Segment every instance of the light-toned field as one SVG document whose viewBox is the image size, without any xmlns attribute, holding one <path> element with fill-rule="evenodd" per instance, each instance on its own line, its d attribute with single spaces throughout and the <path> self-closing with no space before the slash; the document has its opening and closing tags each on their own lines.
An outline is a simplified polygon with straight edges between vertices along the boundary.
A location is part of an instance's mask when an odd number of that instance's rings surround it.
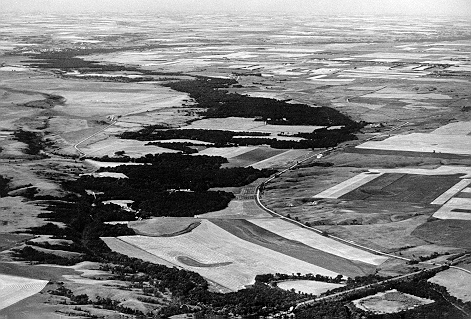
<svg viewBox="0 0 471 319">
<path fill-rule="evenodd" d="M 294 289 L 297 293 L 298 291 L 310 294 L 319 295 L 332 289 L 333 289 L 345 286 L 342 284 L 337 284 L 317 281 L 303 280 L 291 280 L 277 283 L 278 287 L 285 290 L 290 290 Z"/>
<path fill-rule="evenodd" d="M 295 272 L 306 273 L 317 273 L 329 276 L 337 276 L 335 272 L 302 261 L 243 240 L 215 225 L 207 220 L 203 220 L 200 226 L 189 233 L 174 237 L 123 236 L 118 238 L 128 243 L 179 266 L 199 273 L 203 276 L 219 284 L 232 290 L 239 290 L 252 283 L 257 274 L 272 273 L 291 273 Z M 183 262 L 182 257 L 186 257 L 208 266 L 202 267 L 196 267 Z"/>
<path fill-rule="evenodd" d="M 100 237 L 106 244 L 110 249 L 114 251 L 132 258 L 137 258 L 154 263 L 159 264 L 166 265 L 164 266 L 173 267 L 177 265 L 168 261 L 144 250 L 134 245 L 128 243 L 118 238 L 112 237 Z"/>
<path fill-rule="evenodd" d="M 434 153 L 442 153 L 464 155 L 471 155 L 471 136 L 455 135 L 444 135 L 420 133 L 412 133 L 405 135 L 399 135 L 390 137 L 382 141 L 369 141 L 357 146 L 357 148 L 366 149 L 385 150 L 404 151 Z"/>
<path fill-rule="evenodd" d="M 176 153 L 179 151 L 164 148 L 153 145 L 144 145 L 148 143 L 145 141 L 132 140 L 112 138 L 108 138 L 86 146 L 81 148 L 84 153 L 90 156 L 102 157 L 107 155 L 112 157 L 116 151 L 125 151 L 125 155 L 132 157 L 140 157 L 146 154 L 174 153 Z"/>
<path fill-rule="evenodd" d="M 254 121 L 254 119 L 249 118 L 229 117 L 227 118 L 218 118 L 204 119 L 192 122 L 189 126 L 184 127 L 181 129 L 202 129 L 225 130 L 240 132 L 244 131 L 253 132 L 262 132 L 274 135 L 284 132 L 287 134 L 300 133 L 310 133 L 317 129 L 322 128 L 322 126 L 300 126 L 278 125 L 274 125 L 266 124 L 262 121 Z"/>
<path fill-rule="evenodd" d="M 241 146 L 237 147 L 232 147 L 212 148 L 210 147 L 203 150 L 198 153 L 197 155 L 219 156 L 221 156 L 229 159 L 240 155 L 249 152 L 258 148 L 257 146 Z"/>
<path fill-rule="evenodd" d="M 440 272 L 433 277 L 429 279 L 429 281 L 440 285 L 446 287 L 448 292 L 453 296 L 465 302 L 471 302 L 471 275 L 463 271 L 455 269 L 450 269 Z"/>
<path fill-rule="evenodd" d="M 123 162 L 105 162 L 97 161 L 89 159 L 85 159 L 84 162 L 96 168 L 116 167 L 122 165 L 143 165 L 143 163 Z"/>
<path fill-rule="evenodd" d="M 453 123 L 450 123 L 437 129 L 432 132 L 430 133 L 432 134 L 445 135 L 469 135 L 471 132 L 471 122 L 457 122 Z"/>
<path fill-rule="evenodd" d="M 434 302 L 433 300 L 421 298 L 408 294 L 400 292 L 394 289 L 383 292 L 378 293 L 372 296 L 368 296 L 354 301 L 355 306 L 366 311 L 371 311 L 377 314 L 381 314 L 394 313 L 406 310 L 415 308 L 422 305 L 429 304 Z"/>
<path fill-rule="evenodd" d="M 464 189 L 470 184 L 471 184 L 471 180 L 469 179 L 463 179 L 455 185 L 441 195 L 433 201 L 432 200 L 431 204 L 439 205 L 443 205 L 458 193 Z"/>
<path fill-rule="evenodd" d="M 402 90 L 396 88 L 392 88 L 388 87 L 375 92 L 362 96 L 365 98 L 401 99 L 407 99 L 411 100 L 420 99 L 418 100 L 427 99 L 441 99 L 448 100 L 452 98 L 444 94 L 429 93 L 420 93 Z"/>
<path fill-rule="evenodd" d="M 379 265 L 388 259 L 387 257 L 379 256 L 339 242 L 310 230 L 303 228 L 291 223 L 278 218 L 273 218 L 269 219 L 251 219 L 250 222 L 271 232 L 291 240 L 296 240 L 309 246 L 329 253 L 350 260 L 357 260 L 368 264 Z"/>
<path fill-rule="evenodd" d="M 271 217 L 271 215 L 257 206 L 253 200 L 233 200 L 229 203 L 228 207 L 222 210 L 214 212 L 211 212 L 195 216 L 197 218 L 215 218 L 234 219 L 257 218 L 264 218 Z"/>
<path fill-rule="evenodd" d="M 7 275 L 0 274 L 0 310 L 5 308 L 22 300 L 38 293 L 46 287 L 48 281 L 44 280 L 40 280 L 22 277 L 11 276 Z"/>
<path fill-rule="evenodd" d="M 270 168 L 279 167 L 284 167 L 288 165 L 286 164 L 292 163 L 298 159 L 303 157 L 310 153 L 310 151 L 306 150 L 293 149 L 285 152 L 263 160 L 250 165 L 252 167 L 258 169 Z"/>
<path fill-rule="evenodd" d="M 471 198 L 451 198 L 449 201 L 433 214 L 433 217 L 441 219 L 454 219 L 467 220 L 471 220 Z"/>
<path fill-rule="evenodd" d="M 326 190 L 320 193 L 313 196 L 313 198 L 327 198 L 336 199 L 375 179 L 382 175 L 382 173 L 376 172 L 367 172 L 365 173 L 361 173 L 349 179 Z"/>
<path fill-rule="evenodd" d="M 136 231 L 137 234 L 147 236 L 174 236 L 183 232 L 188 231 L 195 228 L 200 224 L 200 220 L 194 218 L 174 217 L 159 217 L 137 221 L 132 221 L 128 223 L 128 226 Z"/>
</svg>

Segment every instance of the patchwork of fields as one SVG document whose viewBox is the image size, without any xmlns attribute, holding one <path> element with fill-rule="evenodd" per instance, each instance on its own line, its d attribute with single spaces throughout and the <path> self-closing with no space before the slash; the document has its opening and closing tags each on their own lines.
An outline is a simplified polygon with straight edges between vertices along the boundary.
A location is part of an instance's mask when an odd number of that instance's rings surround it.
<svg viewBox="0 0 471 319">
<path fill-rule="evenodd" d="M 118 238 L 127 243 L 176 265 L 199 273 L 203 276 L 231 290 L 238 290 L 254 282 L 255 275 L 267 273 L 313 273 L 336 277 L 338 273 L 266 248 L 241 239 L 224 230 L 207 220 L 203 220 L 200 226 L 189 233 L 174 237 L 123 236 Z"/>
</svg>

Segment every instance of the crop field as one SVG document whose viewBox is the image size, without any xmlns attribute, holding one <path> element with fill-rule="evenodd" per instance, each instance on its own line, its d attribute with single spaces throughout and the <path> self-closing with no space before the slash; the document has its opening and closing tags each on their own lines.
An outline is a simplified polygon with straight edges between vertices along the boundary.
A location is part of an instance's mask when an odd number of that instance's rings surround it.
<svg viewBox="0 0 471 319">
<path fill-rule="evenodd" d="M 81 147 L 82 151 L 89 156 L 100 157 L 108 155 L 108 156 L 112 157 L 117 150 L 126 152 L 124 153 L 131 157 L 140 157 L 150 153 L 152 154 L 167 153 L 176 153 L 179 151 L 168 149 L 153 145 L 144 145 L 148 143 L 144 141 L 121 139 L 109 138 L 108 139 L 99 141 L 95 143 L 87 145 L 86 147 Z"/>
<path fill-rule="evenodd" d="M 459 270 L 453 269 L 450 269 L 440 272 L 433 277 L 429 279 L 429 281 L 440 285 L 446 287 L 448 292 L 453 296 L 465 302 L 471 302 L 471 289 L 470 291 L 471 283 L 471 277 L 470 275 Z"/>
<path fill-rule="evenodd" d="M 197 218 L 203 218 L 211 219 L 215 218 L 220 219 L 234 219 L 257 218 L 263 218 L 272 217 L 269 213 L 262 209 L 252 200 L 233 200 L 229 202 L 228 207 L 222 210 L 203 214 L 195 216 Z"/>
<path fill-rule="evenodd" d="M 0 274 L 0 310 L 1 310 L 26 298 L 36 294 L 45 288 L 48 282 L 47 280 L 40 280 L 22 277 L 12 276 Z"/>
<path fill-rule="evenodd" d="M 377 266 L 388 259 L 385 257 L 376 255 L 348 245 L 346 245 L 310 230 L 298 226 L 289 222 L 276 218 L 269 219 L 253 219 L 248 221 L 254 224 L 269 231 L 288 239 L 301 242 L 302 243 L 313 248 L 318 249 L 348 260 L 358 261 Z"/>
<path fill-rule="evenodd" d="M 381 173 L 365 172 L 367 173 L 362 173 L 355 176 L 326 190 L 312 197 L 315 198 L 330 198 L 335 199 L 345 195 L 363 185 L 381 176 Z"/>
<path fill-rule="evenodd" d="M 431 134 L 446 135 L 469 135 L 471 132 L 471 122 L 468 122 L 462 121 L 460 122 L 450 123 L 435 130 L 431 132 Z"/>
<path fill-rule="evenodd" d="M 357 146 L 357 148 L 364 149 L 384 150 L 403 151 L 418 152 L 456 154 L 461 155 L 471 155 L 471 136 L 455 135 L 445 135 L 421 133 L 412 133 L 405 135 L 398 135 L 390 137 L 382 141 L 369 141 Z"/>
<path fill-rule="evenodd" d="M 429 175 L 397 174 L 384 174 L 374 180 L 367 183 L 361 186 L 341 197 L 341 199 L 352 200 L 392 201 L 400 202 L 423 203 L 430 203 L 445 192 L 455 185 L 460 181 L 459 175 Z"/>
<path fill-rule="evenodd" d="M 267 147 L 262 146 L 257 148 L 236 156 L 230 158 L 229 163 L 225 165 L 231 167 L 236 167 L 241 166 L 243 167 L 250 166 L 264 160 L 270 159 L 282 153 L 286 152 L 286 150 L 274 149 Z"/>
<path fill-rule="evenodd" d="M 300 242 L 283 237 L 258 226 L 246 220 L 241 219 L 235 220 L 212 219 L 211 222 L 232 234 L 242 239 L 247 241 L 304 261 L 336 272 L 349 277 L 362 276 L 371 273 L 375 271 L 375 267 L 370 264 L 349 260 L 309 246 Z"/>
<path fill-rule="evenodd" d="M 318 295 L 323 293 L 336 288 L 342 287 L 345 285 L 317 281 L 301 280 L 294 280 L 290 281 L 286 281 L 277 283 L 278 287 L 285 290 L 290 290 L 294 289 L 296 292 L 301 291 L 299 292 L 311 294 Z"/>
<path fill-rule="evenodd" d="M 290 273 L 294 272 L 307 273 L 317 273 L 329 276 L 335 276 L 339 274 L 329 270 L 274 251 L 238 238 L 205 219 L 199 226 L 189 233 L 174 237 L 119 236 L 119 239 L 138 248 L 178 266 L 200 273 L 204 277 L 232 290 L 239 290 L 254 282 L 254 275 L 268 273 Z M 212 266 L 210 267 L 197 267 L 195 262 Z M 192 266 L 188 265 L 188 260 L 192 260 Z M 181 262 L 184 256 L 185 263 Z"/>
<path fill-rule="evenodd" d="M 137 221 L 130 221 L 127 226 L 135 230 L 137 234 L 145 236 L 174 236 L 184 233 L 182 232 L 190 231 L 196 227 L 200 224 L 200 220 L 193 218 L 188 218 L 180 217 L 176 218 L 172 217 L 157 217 L 159 218 L 154 218 Z"/>
<path fill-rule="evenodd" d="M 355 306 L 366 311 L 371 311 L 377 314 L 383 314 L 394 313 L 417 307 L 422 305 L 429 304 L 434 302 L 433 300 L 421 298 L 408 294 L 400 292 L 394 289 L 387 291 L 378 293 L 372 296 L 368 296 L 354 301 Z"/>
<path fill-rule="evenodd" d="M 451 198 L 448 202 L 438 209 L 433 215 L 433 217 L 441 219 L 448 219 L 471 220 L 471 198 L 464 198 L 454 197 L 456 198 Z"/>
<path fill-rule="evenodd" d="M 322 128 L 322 126 L 304 126 L 276 125 L 266 124 L 262 121 L 253 121 L 255 120 L 250 118 L 230 117 L 225 118 L 215 118 L 198 120 L 193 122 L 188 126 L 181 128 L 184 129 L 201 129 L 224 130 L 239 132 L 245 131 L 252 132 L 259 132 L 270 133 L 273 137 L 283 132 L 287 134 L 304 133 L 310 133 L 317 129 Z"/>
<path fill-rule="evenodd" d="M 307 156 L 311 152 L 308 150 L 292 149 L 276 155 L 272 157 L 268 158 L 252 164 L 250 166 L 257 169 L 286 167 L 287 165 Z"/>
<path fill-rule="evenodd" d="M 137 258 L 158 264 L 161 264 L 170 267 L 176 266 L 175 264 L 168 261 L 144 250 L 134 245 L 128 243 L 118 238 L 112 237 L 100 237 L 106 244 L 110 249 L 114 251 L 132 258 Z"/>
<path fill-rule="evenodd" d="M 231 159 L 232 157 L 236 157 L 240 155 L 257 149 L 259 147 L 253 146 L 240 146 L 238 147 L 232 147 L 212 148 L 210 147 L 203 150 L 198 153 L 198 155 L 219 156 L 226 157 L 224 158 Z"/>
</svg>

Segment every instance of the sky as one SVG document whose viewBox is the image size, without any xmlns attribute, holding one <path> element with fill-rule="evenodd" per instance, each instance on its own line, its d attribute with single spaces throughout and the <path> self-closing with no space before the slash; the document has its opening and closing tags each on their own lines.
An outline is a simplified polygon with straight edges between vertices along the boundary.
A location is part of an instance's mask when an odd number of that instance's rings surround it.
<svg viewBox="0 0 471 319">
<path fill-rule="evenodd" d="M 5 11 L 32 12 L 30 11 L 57 12 L 115 11 L 128 12 L 136 11 L 159 12 L 165 11 L 198 12 L 255 12 L 260 11 L 265 12 L 270 11 L 293 12 L 312 14 L 375 14 L 379 15 L 392 14 L 433 15 L 455 15 L 471 17 L 471 0 L 1 0 L 0 12 Z"/>
</svg>

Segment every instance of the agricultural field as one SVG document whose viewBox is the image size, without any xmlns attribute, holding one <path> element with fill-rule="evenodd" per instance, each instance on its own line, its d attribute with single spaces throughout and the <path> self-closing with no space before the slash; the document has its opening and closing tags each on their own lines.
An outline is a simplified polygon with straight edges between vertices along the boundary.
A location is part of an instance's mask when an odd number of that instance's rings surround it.
<svg viewBox="0 0 471 319">
<path fill-rule="evenodd" d="M 6 275 L 0 274 L 0 311 L 14 304 L 39 292 L 44 289 L 48 282 L 49 281 L 43 280 L 37 280 L 29 278 L 13 276 Z"/>
<path fill-rule="evenodd" d="M 446 287 L 449 293 L 453 296 L 466 302 L 471 302 L 471 292 L 469 288 L 471 285 L 471 277 L 465 273 L 461 271 L 454 269 L 449 269 L 439 273 L 433 277 L 429 279 L 430 282 L 438 284 Z"/>
<path fill-rule="evenodd" d="M 285 290 L 292 290 L 299 291 L 303 293 L 313 294 L 315 295 L 319 295 L 323 293 L 336 288 L 342 287 L 345 285 L 339 284 L 329 283 L 316 281 L 300 280 L 291 280 L 277 283 L 278 287 Z"/>
<path fill-rule="evenodd" d="M 241 239 L 233 235 L 205 219 L 199 226 L 189 233 L 174 237 L 122 236 L 118 239 L 178 266 L 195 271 L 207 278 L 233 291 L 241 289 L 254 282 L 255 275 L 266 273 L 290 273 L 294 272 L 309 273 L 317 273 L 335 277 L 338 273 L 274 251 Z"/>
<path fill-rule="evenodd" d="M 291 240 L 298 241 L 310 247 L 318 249 L 343 258 L 377 266 L 387 260 L 387 257 L 379 256 L 336 241 L 313 231 L 288 222 L 281 219 L 273 218 L 271 219 L 258 219 L 248 220 L 253 224 L 265 229 L 276 234 Z"/>
<path fill-rule="evenodd" d="M 192 218 L 183 218 L 163 217 L 159 218 L 153 218 L 144 220 L 136 221 L 130 221 L 127 226 L 135 230 L 137 234 L 145 236 L 157 237 L 161 236 L 165 237 L 176 236 L 186 232 L 189 232 L 200 225 L 200 221 L 196 219 Z"/>
</svg>

